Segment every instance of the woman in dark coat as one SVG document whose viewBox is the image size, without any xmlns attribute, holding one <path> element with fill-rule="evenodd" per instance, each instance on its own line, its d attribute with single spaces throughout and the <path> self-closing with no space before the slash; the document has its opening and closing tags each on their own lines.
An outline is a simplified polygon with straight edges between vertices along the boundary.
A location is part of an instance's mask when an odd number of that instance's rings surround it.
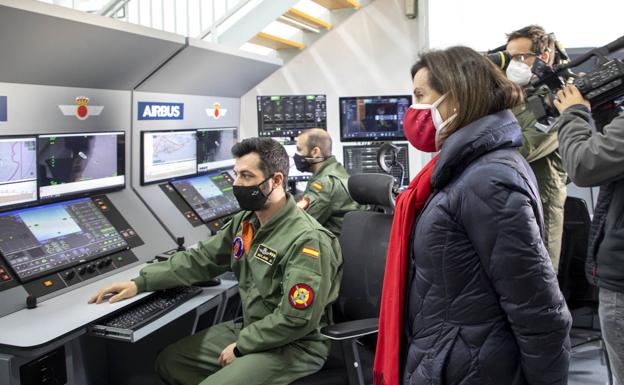
<svg viewBox="0 0 624 385">
<path fill-rule="evenodd" d="M 378 348 L 375 364 L 375 384 L 507 385 L 567 384 L 571 317 L 557 284 L 557 280 L 543 241 L 543 215 L 534 175 L 517 149 L 521 144 L 521 129 L 509 109 L 522 102 L 522 92 L 483 56 L 466 47 L 454 47 L 443 51 L 432 51 L 422 55 L 412 69 L 415 103 L 405 115 L 404 128 L 408 140 L 421 151 L 440 152 L 412 183 L 403 197 L 399 197 L 389 249 L 383 295 Z M 397 371 L 387 359 L 393 355 L 401 358 Z"/>
</svg>

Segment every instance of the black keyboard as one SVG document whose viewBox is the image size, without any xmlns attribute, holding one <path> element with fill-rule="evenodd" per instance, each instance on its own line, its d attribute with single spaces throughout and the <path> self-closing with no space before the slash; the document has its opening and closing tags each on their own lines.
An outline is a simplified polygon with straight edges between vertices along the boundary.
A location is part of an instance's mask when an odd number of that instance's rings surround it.
<svg viewBox="0 0 624 385">
<path fill-rule="evenodd" d="M 143 301 L 132 305 L 110 319 L 104 322 L 102 326 L 131 330 L 136 330 L 148 323 L 162 316 L 188 300 L 204 290 L 199 287 L 192 286 L 188 287 L 180 287 L 159 291 L 148 297 Z"/>
</svg>

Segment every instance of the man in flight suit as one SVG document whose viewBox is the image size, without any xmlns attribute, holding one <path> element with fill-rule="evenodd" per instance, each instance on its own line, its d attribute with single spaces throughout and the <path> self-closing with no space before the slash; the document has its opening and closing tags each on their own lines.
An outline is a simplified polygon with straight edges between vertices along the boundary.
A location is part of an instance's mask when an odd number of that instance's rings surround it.
<svg viewBox="0 0 624 385">
<path fill-rule="evenodd" d="M 316 128 L 305 131 L 297 137 L 297 153 L 293 158 L 298 171 L 313 173 L 302 198 L 297 204 L 326 228 L 336 235 L 340 235 L 344 216 L 348 211 L 361 210 L 366 209 L 353 200 L 348 192 L 347 183 L 349 176 L 345 168 L 332 155 L 332 141 L 330 135 L 324 130 Z"/>
<path fill-rule="evenodd" d="M 163 382 L 172 385 L 185 384 L 220 385 L 286 384 L 320 370 L 329 353 L 330 343 L 318 330 L 330 322 L 330 304 L 337 298 L 341 279 L 341 252 L 337 238 L 305 212 L 297 208 L 293 198 L 285 192 L 289 162 L 285 149 L 274 140 L 267 138 L 250 138 L 233 146 L 232 153 L 236 159 L 234 193 L 243 210 L 213 237 L 199 243 L 198 248 L 177 253 L 167 261 L 154 263 L 142 269 L 139 276 L 129 282 L 117 283 L 102 290 L 89 301 L 99 303 L 107 293 L 118 293 L 108 302 L 114 302 L 140 292 L 157 290 L 201 282 L 231 270 L 238 277 L 243 313 L 243 324 L 228 321 L 181 340 L 166 348 L 157 359 L 156 370 Z"/>
</svg>

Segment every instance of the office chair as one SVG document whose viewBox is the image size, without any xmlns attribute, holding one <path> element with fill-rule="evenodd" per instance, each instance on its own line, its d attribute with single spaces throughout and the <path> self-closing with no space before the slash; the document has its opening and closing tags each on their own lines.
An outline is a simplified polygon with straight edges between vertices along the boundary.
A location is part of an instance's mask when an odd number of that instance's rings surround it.
<svg viewBox="0 0 624 385">
<path fill-rule="evenodd" d="M 369 206 L 371 210 L 350 212 L 345 215 L 340 240 L 343 258 L 343 275 L 339 297 L 332 306 L 335 324 L 327 326 L 321 330 L 322 334 L 332 340 L 332 350 L 326 364 L 319 372 L 295 381 L 290 385 L 331 385 L 336 384 L 363 385 L 372 383 L 372 367 L 375 349 L 386 256 L 394 210 L 393 177 L 385 174 L 357 174 L 349 178 L 348 185 L 349 193 L 358 203 Z"/>
</svg>

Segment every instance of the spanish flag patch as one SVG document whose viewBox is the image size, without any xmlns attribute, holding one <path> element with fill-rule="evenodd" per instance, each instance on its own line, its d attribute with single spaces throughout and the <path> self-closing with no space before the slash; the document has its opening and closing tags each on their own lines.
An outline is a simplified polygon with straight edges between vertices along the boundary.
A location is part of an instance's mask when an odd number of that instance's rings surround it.
<svg viewBox="0 0 624 385">
<path fill-rule="evenodd" d="M 320 191 L 324 188 L 323 187 L 319 182 L 313 182 L 312 185 L 312 187 L 319 191 Z"/>
<path fill-rule="evenodd" d="M 302 253 L 308 256 L 315 258 L 319 258 L 320 256 L 320 252 L 317 250 L 307 247 L 303 247 L 303 249 Z"/>
</svg>

